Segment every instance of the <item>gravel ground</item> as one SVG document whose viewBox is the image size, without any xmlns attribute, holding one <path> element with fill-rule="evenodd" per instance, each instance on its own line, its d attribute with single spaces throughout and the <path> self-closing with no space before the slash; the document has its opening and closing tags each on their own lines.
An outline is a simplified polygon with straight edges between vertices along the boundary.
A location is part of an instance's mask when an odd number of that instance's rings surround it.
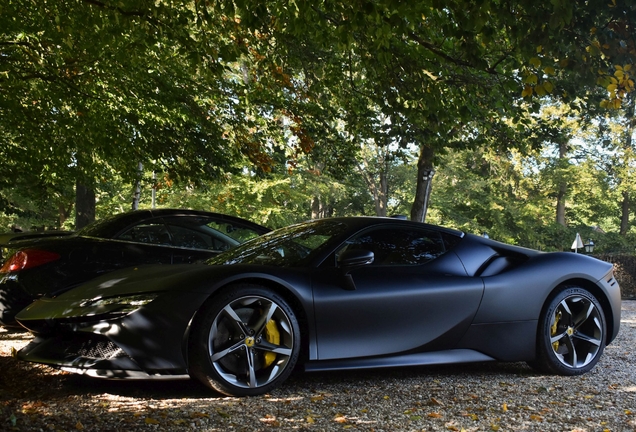
<svg viewBox="0 0 636 432">
<path fill-rule="evenodd" d="M 420 430 L 440 431 L 636 431 L 636 372 L 634 368 L 636 333 L 636 300 L 623 301 L 621 329 L 617 339 L 607 348 L 600 362 L 592 372 L 580 377 L 545 376 L 536 373 L 523 363 L 499 364 L 494 363 L 333 373 L 296 373 L 279 389 L 268 395 L 244 399 L 221 397 L 193 381 L 156 382 L 102 381 L 60 372 L 46 367 L 19 362 L 10 354 L 28 343 L 30 334 L 0 330 L 0 430 L 37 431 L 138 431 L 312 430 L 317 431 L 361 430 L 370 431 Z"/>
</svg>

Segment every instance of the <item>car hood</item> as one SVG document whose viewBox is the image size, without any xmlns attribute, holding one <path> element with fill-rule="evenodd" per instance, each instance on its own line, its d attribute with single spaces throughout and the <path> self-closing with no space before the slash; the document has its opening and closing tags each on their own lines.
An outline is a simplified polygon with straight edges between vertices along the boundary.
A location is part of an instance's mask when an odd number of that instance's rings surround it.
<svg viewBox="0 0 636 432">
<path fill-rule="evenodd" d="M 198 275 L 211 270 L 210 266 L 186 264 L 187 265 L 154 265 L 135 267 L 113 272 L 106 274 L 55 297 L 44 297 L 32 303 L 16 315 L 16 320 L 26 327 L 30 328 L 29 322 L 65 318 L 71 318 L 106 315 L 120 307 L 121 303 L 117 301 L 101 305 L 100 299 L 115 299 L 120 298 L 124 300 L 128 298 L 153 298 L 163 292 L 179 289 L 183 291 L 188 291 L 188 280 L 202 280 L 195 276 L 191 277 L 187 275 Z"/>
<path fill-rule="evenodd" d="M 56 297 L 56 301 L 70 301 L 92 299 L 104 297 L 110 297 L 172 290 L 179 287 L 186 291 L 188 287 L 187 281 L 191 277 L 211 270 L 211 266 L 196 264 L 170 265 L 147 265 L 127 268 L 105 274 L 81 285 Z"/>
</svg>

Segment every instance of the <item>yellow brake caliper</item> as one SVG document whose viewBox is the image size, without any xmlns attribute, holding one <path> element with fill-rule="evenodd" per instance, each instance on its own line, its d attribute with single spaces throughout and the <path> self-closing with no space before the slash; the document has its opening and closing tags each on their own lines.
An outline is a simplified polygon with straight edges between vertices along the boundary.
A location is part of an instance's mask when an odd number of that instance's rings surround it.
<svg viewBox="0 0 636 432">
<path fill-rule="evenodd" d="M 551 327 L 551 336 L 555 336 L 557 334 L 557 330 L 558 324 L 562 316 L 562 315 L 561 311 L 559 311 L 555 314 L 555 318 L 554 322 Z M 552 343 L 553 350 L 556 352 L 558 350 L 560 342 L 556 341 L 557 342 Z"/>
<path fill-rule="evenodd" d="M 274 345 L 280 345 L 280 333 L 277 327 L 276 323 L 272 318 L 266 325 L 264 333 L 265 333 L 265 339 L 270 343 Z M 264 356 L 265 358 L 265 362 L 264 367 L 267 367 L 273 363 L 276 359 L 276 354 L 272 352 L 266 352 Z"/>
</svg>

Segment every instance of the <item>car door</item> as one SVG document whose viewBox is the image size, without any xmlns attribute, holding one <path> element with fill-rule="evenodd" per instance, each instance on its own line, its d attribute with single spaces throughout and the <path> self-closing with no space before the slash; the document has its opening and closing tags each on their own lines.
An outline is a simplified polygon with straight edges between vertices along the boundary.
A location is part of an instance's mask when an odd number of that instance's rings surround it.
<svg viewBox="0 0 636 432">
<path fill-rule="evenodd" d="M 382 227 L 366 231 L 355 236 L 334 254 L 333 260 L 324 263 L 313 275 L 313 289 L 316 327 L 317 354 L 319 360 L 376 356 L 452 348 L 469 326 L 476 312 L 483 293 L 483 283 L 480 279 L 468 277 L 456 255 L 447 251 L 440 233 L 431 229 L 395 228 Z M 350 270 L 347 275 L 337 265 L 338 257 L 349 251 L 358 249 L 374 252 L 374 263 Z"/>
</svg>

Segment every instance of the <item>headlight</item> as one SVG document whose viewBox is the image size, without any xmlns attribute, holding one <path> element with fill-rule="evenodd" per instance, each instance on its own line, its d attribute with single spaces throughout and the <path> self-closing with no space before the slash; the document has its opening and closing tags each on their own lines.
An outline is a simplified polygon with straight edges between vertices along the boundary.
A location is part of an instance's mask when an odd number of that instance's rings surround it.
<svg viewBox="0 0 636 432">
<path fill-rule="evenodd" d="M 158 294 L 141 294 L 139 295 L 123 296 L 100 298 L 92 299 L 81 303 L 80 307 L 89 309 L 93 309 L 84 315 L 93 315 L 106 313 L 111 314 L 129 314 L 136 311 L 147 304 L 151 302 L 158 297 Z"/>
</svg>

